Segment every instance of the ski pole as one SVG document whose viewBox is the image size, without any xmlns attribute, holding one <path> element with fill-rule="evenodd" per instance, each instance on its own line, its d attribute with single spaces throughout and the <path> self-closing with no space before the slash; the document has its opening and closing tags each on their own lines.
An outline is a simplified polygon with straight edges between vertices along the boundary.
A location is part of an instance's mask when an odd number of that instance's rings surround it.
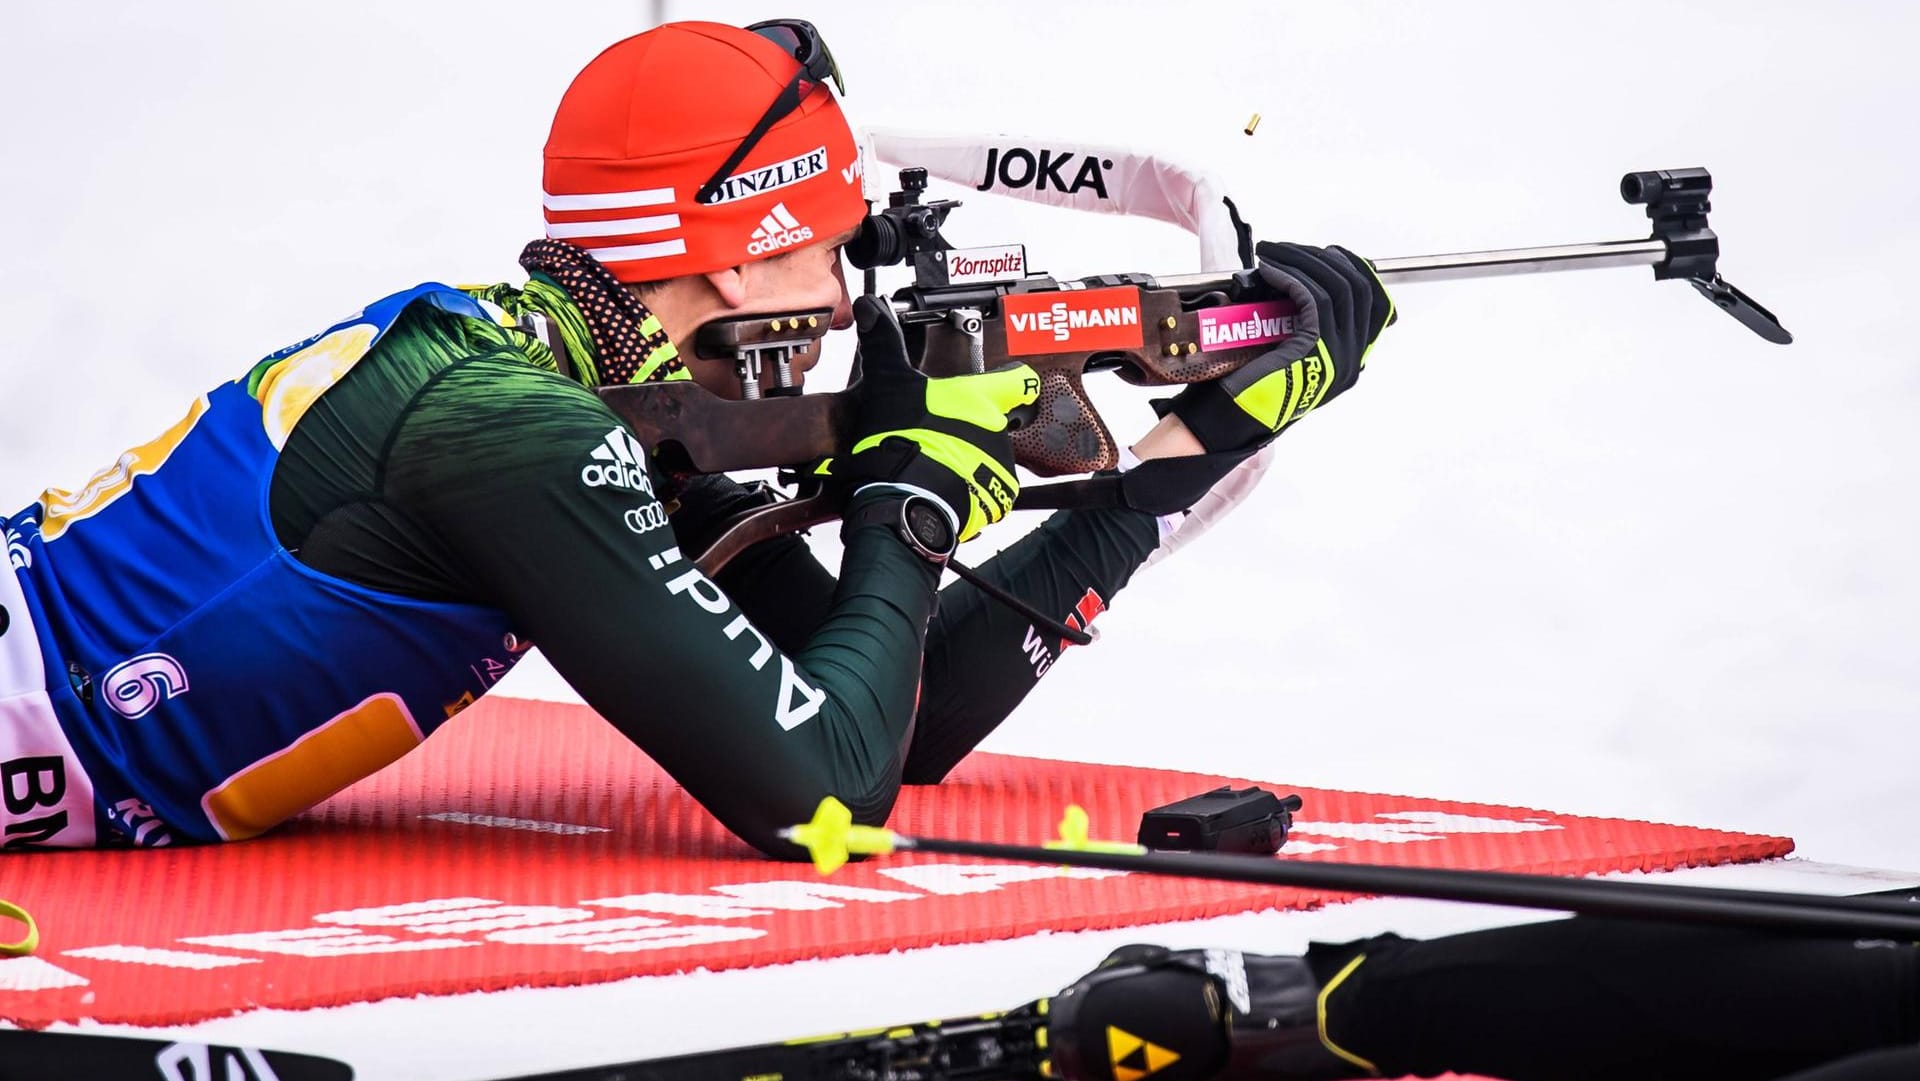
<svg viewBox="0 0 1920 1081">
<path fill-rule="evenodd" d="M 904 835 L 879 827 L 854 826 L 847 808 L 831 797 L 823 801 L 811 822 L 780 831 L 783 838 L 808 849 L 821 874 L 831 874 L 853 854 L 881 855 L 904 851 L 944 854 L 1362 894 L 1383 894 L 1571 912 L 1583 915 L 1733 926 L 1822 936 L 1920 940 L 1920 907 L 1886 899 L 1834 898 L 1788 893 L 1574 878 L 1518 873 L 1292 860 L 1220 854 L 1152 852 L 1136 844 L 1087 840 L 1085 811 L 1070 806 L 1061 827 L 1062 840 L 1045 845 L 1021 845 Z"/>
</svg>

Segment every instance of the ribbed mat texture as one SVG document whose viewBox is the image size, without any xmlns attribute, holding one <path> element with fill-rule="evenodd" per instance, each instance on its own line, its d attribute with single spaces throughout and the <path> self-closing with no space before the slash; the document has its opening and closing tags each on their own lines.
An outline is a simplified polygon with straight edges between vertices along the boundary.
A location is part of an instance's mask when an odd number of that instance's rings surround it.
<svg viewBox="0 0 1920 1081">
<path fill-rule="evenodd" d="M 699 968 L 715 970 L 1061 931 L 1117 927 L 1326 903 L 1334 894 L 926 857 L 896 857 L 856 864 L 825 880 L 806 866 L 765 861 L 732 838 L 615 731 L 582 706 L 489 698 L 459 716 L 412 755 L 264 838 L 226 846 L 145 851 L 28 853 L 0 857 L 0 896 L 29 907 L 44 931 L 38 956 L 0 961 L 0 1018 L 29 1027 L 84 1018 L 143 1024 L 183 1023 L 259 1007 L 305 1008 L 401 996 L 586 983 Z M 1078 802 L 1091 813 L 1094 836 L 1130 839 L 1143 810 L 1230 782 L 1298 792 L 1306 802 L 1287 852 L 1293 858 L 1570 874 L 1659 869 L 1776 857 L 1792 850 L 1787 839 L 1419 798 L 1318 790 L 1187 773 L 976 754 L 943 786 L 906 790 L 890 825 L 905 832 L 1029 843 L 1053 838 L 1064 805 Z"/>
</svg>

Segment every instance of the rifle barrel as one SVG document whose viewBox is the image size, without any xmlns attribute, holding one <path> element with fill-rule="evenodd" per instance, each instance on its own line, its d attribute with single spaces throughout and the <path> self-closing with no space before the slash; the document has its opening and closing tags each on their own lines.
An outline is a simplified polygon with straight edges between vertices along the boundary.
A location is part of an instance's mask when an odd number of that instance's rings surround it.
<svg viewBox="0 0 1920 1081">
<path fill-rule="evenodd" d="M 1537 247 L 1377 260 L 1374 266 L 1384 280 L 1391 282 L 1452 280 L 1585 269 L 1654 265 L 1667 259 L 1667 241 L 1655 238 L 1637 240 Z"/>
<path fill-rule="evenodd" d="M 1389 284 L 1466 279 L 1563 271 L 1661 264 L 1668 256 L 1667 242 L 1659 238 L 1642 239 L 1378 259 L 1373 264 L 1383 280 Z M 1218 272 L 1157 277 L 1156 281 L 1165 288 L 1192 289 L 1226 284 L 1227 276 Z"/>
</svg>

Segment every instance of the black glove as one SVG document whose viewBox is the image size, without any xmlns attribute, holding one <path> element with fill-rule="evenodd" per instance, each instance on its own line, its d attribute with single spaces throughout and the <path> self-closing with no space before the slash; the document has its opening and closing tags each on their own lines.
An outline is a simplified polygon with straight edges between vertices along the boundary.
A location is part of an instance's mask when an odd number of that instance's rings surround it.
<svg viewBox="0 0 1920 1081">
<path fill-rule="evenodd" d="M 1224 451 L 1259 446 L 1309 412 L 1342 393 L 1357 381 L 1373 342 L 1394 317 L 1394 305 L 1370 263 L 1343 248 L 1265 242 L 1256 246 L 1259 280 L 1296 307 L 1294 332 L 1269 352 L 1215 381 L 1187 386 L 1172 401 L 1171 407 L 1208 451 Z"/>
<path fill-rule="evenodd" d="M 930 379 L 915 370 L 909 360 L 902 331 L 887 301 L 861 296 L 853 302 L 859 341 L 861 378 L 853 387 L 859 407 L 854 440 L 847 454 L 820 469 L 849 495 L 863 485 L 884 482 L 931 492 L 952 511 L 960 541 L 968 539 L 1011 510 L 1018 491 L 1007 414 L 1036 402 L 1040 384 L 1035 372 L 1024 363 L 1006 365 L 985 373 Z"/>
</svg>

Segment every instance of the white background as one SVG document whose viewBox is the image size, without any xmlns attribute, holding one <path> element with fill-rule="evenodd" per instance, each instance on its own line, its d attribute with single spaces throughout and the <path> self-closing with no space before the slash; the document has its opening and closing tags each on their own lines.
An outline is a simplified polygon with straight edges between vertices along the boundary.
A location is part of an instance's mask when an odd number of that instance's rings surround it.
<svg viewBox="0 0 1920 1081">
<path fill-rule="evenodd" d="M 1645 269 L 1402 288 L 1401 311 L 1358 390 L 1282 439 L 1280 463 L 1253 500 L 1205 541 L 1142 577 L 1101 621 L 1106 640 L 1065 659 L 990 744 L 991 749 L 1230 772 L 1279 782 L 1451 797 L 1791 834 L 1817 859 L 1920 868 L 1920 833 L 1907 797 L 1920 741 L 1920 568 L 1916 564 L 1919 363 L 1898 297 L 1920 233 L 1911 210 L 1918 17 L 1908 4 L 1672 3 L 1645 12 L 1605 5 L 1349 3 L 669 4 L 669 15 L 734 21 L 797 13 L 821 25 L 847 74 L 854 123 L 951 131 L 1009 131 L 1146 146 L 1215 171 L 1263 237 L 1345 245 L 1374 256 L 1644 236 L 1644 217 L 1614 191 L 1627 169 L 1710 166 L 1727 276 L 1782 316 L 1797 344 L 1774 347 Z M 595 51 L 646 24 L 646 3 L 103 3 L 11 6 L 0 39 L 0 507 L 25 506 L 44 485 L 69 486 L 178 418 L 192 396 L 371 299 L 417 282 L 515 280 L 518 248 L 539 232 L 539 150 L 558 94 Z M 1058 274 L 1193 270 L 1194 244 L 1171 227 L 1050 211 L 966 193 L 949 233 L 960 244 L 1025 241 L 1035 265 Z M 1111 419 L 1124 437 L 1148 423 L 1137 393 L 1114 393 Z M 520 694 L 560 689 L 537 671 L 516 678 Z"/>
</svg>

